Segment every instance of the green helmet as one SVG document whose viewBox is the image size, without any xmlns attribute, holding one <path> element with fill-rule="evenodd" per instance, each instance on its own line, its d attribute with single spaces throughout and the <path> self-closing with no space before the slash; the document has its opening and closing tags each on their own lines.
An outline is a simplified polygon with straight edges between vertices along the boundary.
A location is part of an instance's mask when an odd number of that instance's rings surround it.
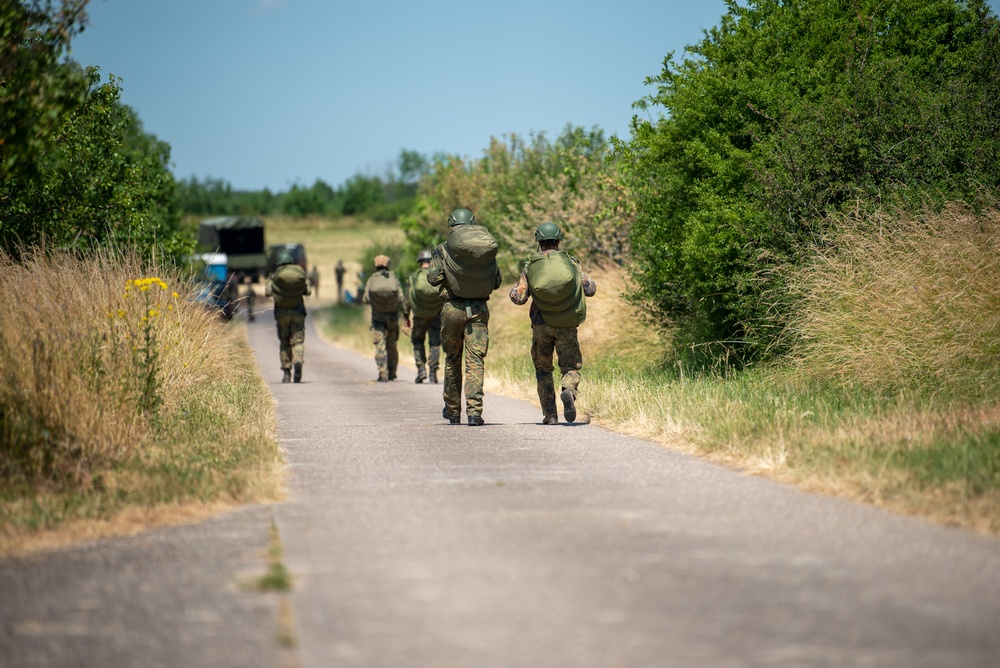
<svg viewBox="0 0 1000 668">
<path fill-rule="evenodd" d="M 449 217 L 448 222 L 448 227 L 465 224 L 476 224 L 476 220 L 474 214 L 469 210 L 465 208 L 460 208 L 453 211 Z"/>
<path fill-rule="evenodd" d="M 538 227 L 535 233 L 535 239 L 537 242 L 548 241 L 560 241 L 563 237 L 562 232 L 558 226 L 553 222 L 545 222 Z"/>
<path fill-rule="evenodd" d="M 431 261 L 432 257 L 431 251 L 427 250 L 421 250 L 418 254 L 417 258 L 418 262 Z"/>
<path fill-rule="evenodd" d="M 295 262 L 294 258 L 292 254 L 289 250 L 285 249 L 281 249 L 277 251 L 275 258 L 275 266 L 280 266 L 288 264 L 292 264 Z"/>
</svg>

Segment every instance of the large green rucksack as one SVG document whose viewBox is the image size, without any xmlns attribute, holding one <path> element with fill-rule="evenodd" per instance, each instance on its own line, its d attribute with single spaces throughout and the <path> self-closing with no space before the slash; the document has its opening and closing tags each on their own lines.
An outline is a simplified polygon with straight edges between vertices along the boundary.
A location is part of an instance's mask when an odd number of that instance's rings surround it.
<svg viewBox="0 0 1000 668">
<path fill-rule="evenodd" d="M 475 224 L 462 224 L 450 228 L 448 238 L 443 245 L 443 266 L 449 289 L 454 297 L 466 299 L 487 299 L 495 288 L 498 268 L 496 261 L 498 247 L 495 239 L 485 227 Z"/>
<path fill-rule="evenodd" d="M 427 269 L 420 269 L 412 275 L 407 287 L 407 297 L 410 303 L 412 312 L 415 317 L 430 319 L 435 317 L 441 312 L 443 304 L 438 287 L 432 286 L 427 279 Z"/>
<path fill-rule="evenodd" d="M 271 276 L 270 281 L 272 295 L 275 309 L 295 309 L 303 306 L 303 299 L 307 286 L 307 278 L 305 270 L 297 264 L 285 264 L 278 267 Z"/>
<path fill-rule="evenodd" d="M 574 260 L 564 251 L 538 252 L 530 258 L 526 269 L 529 288 L 535 304 L 541 313 L 546 324 L 556 327 L 572 327 L 583 323 L 586 317 L 586 304 L 579 268 Z"/>
<path fill-rule="evenodd" d="M 398 281 L 392 272 L 384 272 L 378 271 L 370 278 L 367 285 L 368 296 L 372 311 L 384 313 L 396 312 L 399 305 L 399 295 L 400 287 Z"/>
</svg>

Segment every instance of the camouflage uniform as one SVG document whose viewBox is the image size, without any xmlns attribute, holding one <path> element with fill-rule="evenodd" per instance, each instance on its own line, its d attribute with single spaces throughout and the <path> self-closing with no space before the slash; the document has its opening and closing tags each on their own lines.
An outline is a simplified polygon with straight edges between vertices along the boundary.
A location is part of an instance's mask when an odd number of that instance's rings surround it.
<svg viewBox="0 0 1000 668">
<path fill-rule="evenodd" d="M 246 287 L 246 293 L 244 298 L 245 300 L 247 310 L 248 320 L 253 321 L 255 320 L 255 307 L 256 293 L 250 276 L 245 277 Z"/>
<path fill-rule="evenodd" d="M 441 321 L 440 308 L 434 317 L 418 317 L 411 301 L 414 297 L 413 292 L 415 282 L 425 280 L 424 275 L 427 269 L 425 260 L 421 265 L 421 269 L 411 275 L 408 280 L 403 307 L 404 318 L 409 321 L 413 310 L 410 338 L 414 352 L 414 358 L 417 369 L 416 383 L 421 383 L 428 378 L 428 368 L 431 382 L 437 384 L 441 343 Z M 429 359 L 425 343 L 425 339 L 429 345 Z"/>
<path fill-rule="evenodd" d="M 319 297 L 319 276 L 318 267 L 314 266 L 312 270 L 308 273 L 308 282 L 313 292 L 314 296 Z"/>
<path fill-rule="evenodd" d="M 284 372 L 283 382 L 289 382 L 292 368 L 295 368 L 295 382 L 299 382 L 304 361 L 304 338 L 306 311 L 303 297 L 310 294 L 304 268 L 292 263 L 279 265 L 272 275 L 265 290 L 265 296 L 275 298 L 274 312 L 279 345 L 279 352 L 281 367 Z M 291 294 L 278 287 L 286 280 L 296 286 Z"/>
<path fill-rule="evenodd" d="M 529 315 L 532 325 L 532 336 L 531 357 L 535 369 L 537 390 L 543 414 L 543 421 L 557 419 L 556 396 L 553 378 L 553 354 L 557 354 L 561 375 L 560 393 L 568 391 L 574 402 L 578 394 L 578 387 L 581 379 L 582 357 L 578 340 L 578 327 L 556 327 L 546 324 L 541 311 L 533 301 L 529 309 Z M 526 270 L 522 270 L 518 283 L 510 290 L 509 297 L 514 304 L 523 305 L 531 295 Z M 596 293 L 596 284 L 577 264 L 585 297 L 593 297 Z"/>
<path fill-rule="evenodd" d="M 393 273 L 386 268 L 377 268 L 375 274 L 367 281 L 363 297 L 363 303 L 372 305 L 371 320 L 371 330 L 376 351 L 375 358 L 378 370 L 378 382 L 395 380 L 397 376 L 398 360 L 398 350 L 397 343 L 399 335 L 399 308 L 403 301 L 403 292 L 398 280 Z M 390 279 L 395 285 L 395 289 L 397 294 L 395 306 L 392 311 L 377 310 L 376 305 L 372 303 L 371 292 L 372 282 L 378 279 Z"/>
<path fill-rule="evenodd" d="M 489 341 L 488 326 L 490 316 L 487 299 L 468 299 L 454 298 L 447 284 L 443 264 L 444 244 L 440 244 L 434 251 L 427 279 L 431 285 L 440 286 L 442 297 L 445 301 L 441 314 L 441 343 L 445 358 L 443 396 L 445 404 L 445 412 L 448 417 L 460 416 L 463 385 L 462 365 L 463 349 L 465 356 L 465 366 L 464 379 L 467 416 L 472 417 L 481 416 L 483 409 L 484 360 L 487 354 Z M 503 278 L 497 268 L 494 289 L 499 288 Z"/>
<path fill-rule="evenodd" d="M 341 260 L 338 261 L 334 269 L 337 288 L 337 300 L 339 304 L 343 301 L 343 281 L 346 269 Z"/>
</svg>

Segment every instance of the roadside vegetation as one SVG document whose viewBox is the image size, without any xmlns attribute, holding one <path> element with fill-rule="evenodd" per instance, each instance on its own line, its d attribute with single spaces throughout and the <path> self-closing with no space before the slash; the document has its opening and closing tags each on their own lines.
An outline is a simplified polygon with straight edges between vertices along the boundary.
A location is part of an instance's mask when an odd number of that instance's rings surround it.
<svg viewBox="0 0 1000 668">
<path fill-rule="evenodd" d="M 28 538 L 62 524 L 84 521 L 83 536 L 123 530 L 115 523 L 159 524 L 247 501 L 279 498 L 281 457 L 275 439 L 274 403 L 260 377 L 244 340 L 201 305 L 190 300 L 189 286 L 178 271 L 107 251 L 85 260 L 39 254 L 16 261 L 0 255 L 0 277 L 9 300 L 0 314 L 0 443 L 0 552 L 19 547 Z"/>
</svg>

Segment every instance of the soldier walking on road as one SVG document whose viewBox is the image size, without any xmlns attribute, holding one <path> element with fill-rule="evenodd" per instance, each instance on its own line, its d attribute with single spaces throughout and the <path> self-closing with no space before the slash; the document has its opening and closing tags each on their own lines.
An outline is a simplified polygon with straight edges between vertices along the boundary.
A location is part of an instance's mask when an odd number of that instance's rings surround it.
<svg viewBox="0 0 1000 668">
<path fill-rule="evenodd" d="M 256 293 L 253 284 L 254 277 L 248 273 L 243 279 L 243 281 L 246 285 L 246 292 L 244 297 L 249 321 L 255 321 L 255 307 Z"/>
<path fill-rule="evenodd" d="M 273 297 L 276 326 L 279 342 L 279 351 L 284 384 L 292 381 L 292 370 L 294 366 L 294 383 L 301 382 L 304 354 L 305 326 L 306 311 L 303 297 L 310 294 L 305 270 L 297 264 L 289 251 L 282 249 L 276 255 L 276 269 L 270 278 L 265 291 L 265 296 Z"/>
<path fill-rule="evenodd" d="M 374 258 L 375 273 L 367 281 L 363 296 L 363 303 L 371 305 L 371 329 L 376 352 L 375 359 L 378 369 L 378 382 L 395 381 L 398 367 L 398 351 L 397 344 L 399 333 L 399 311 L 404 299 L 402 287 L 394 274 L 390 270 L 390 259 L 385 255 L 379 255 Z"/>
<path fill-rule="evenodd" d="M 411 327 L 410 335 L 417 369 L 416 383 L 421 383 L 428 378 L 428 365 L 430 383 L 437 385 L 441 339 L 440 335 L 442 302 L 438 288 L 431 286 L 426 277 L 432 256 L 430 250 L 422 250 L 418 255 L 419 269 L 410 276 L 407 282 L 403 309 L 406 326 Z M 429 344 L 429 359 L 425 347 L 425 337 Z M 412 311 L 412 327 L 409 318 Z"/>
<path fill-rule="evenodd" d="M 441 297 L 444 301 L 441 313 L 441 340 L 445 358 L 443 395 L 445 404 L 442 414 L 452 424 L 460 424 L 463 381 L 462 371 L 463 351 L 465 359 L 465 401 L 468 425 L 482 426 L 484 365 L 489 343 L 488 326 L 490 314 L 487 302 L 490 294 L 501 285 L 502 277 L 496 262 L 497 242 L 486 228 L 478 224 L 473 213 L 469 209 L 461 208 L 453 211 L 448 220 L 448 239 L 434 249 L 427 277 L 430 284 L 439 287 Z"/>
<path fill-rule="evenodd" d="M 596 284 L 582 269 L 576 259 L 558 248 L 563 234 L 554 222 L 545 222 L 534 233 L 540 249 L 526 263 L 518 282 L 509 292 L 512 303 L 523 305 L 531 297 L 532 301 L 529 311 L 532 327 L 531 357 L 535 370 L 538 394 L 543 414 L 543 425 L 559 424 L 553 378 L 553 352 L 557 354 L 562 375 L 560 393 L 565 420 L 571 424 L 577 418 L 576 404 L 582 359 L 577 333 L 578 326 L 584 322 L 586 315 L 586 298 L 596 295 Z"/>
<path fill-rule="evenodd" d="M 308 282 L 314 296 L 318 298 L 319 296 L 319 279 L 320 281 L 318 267 L 314 265 L 312 269 L 308 274 Z"/>
<path fill-rule="evenodd" d="M 338 259 L 334 269 L 337 289 L 337 302 L 342 304 L 343 298 L 343 282 L 346 270 L 342 260 Z"/>
</svg>

